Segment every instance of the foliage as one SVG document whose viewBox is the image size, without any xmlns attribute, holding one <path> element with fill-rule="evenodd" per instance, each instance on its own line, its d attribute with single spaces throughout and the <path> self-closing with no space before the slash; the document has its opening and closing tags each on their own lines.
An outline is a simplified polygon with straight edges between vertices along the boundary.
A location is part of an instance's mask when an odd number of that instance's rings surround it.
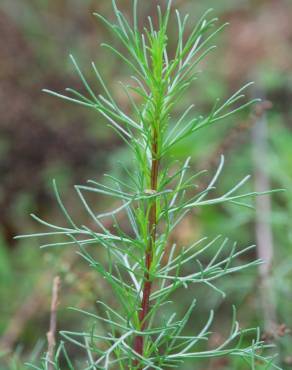
<svg viewBox="0 0 292 370">
<path fill-rule="evenodd" d="M 58 226 L 31 215 L 50 230 L 20 237 L 53 237 L 52 241 L 42 247 L 78 246 L 80 255 L 106 282 L 114 292 L 118 305 L 114 306 L 102 301 L 97 302 L 103 315 L 72 308 L 81 314 L 92 318 L 94 323 L 88 332 L 61 331 L 61 335 L 67 342 L 72 343 L 83 349 L 86 357 L 84 369 L 164 369 L 168 367 L 180 367 L 183 362 L 189 359 L 229 356 L 241 358 L 254 370 L 259 362 L 266 368 L 280 368 L 273 364 L 273 358 L 263 356 L 262 351 L 269 346 L 262 342 L 258 329 L 241 329 L 236 319 L 234 310 L 230 332 L 226 340 L 215 348 L 203 348 L 208 341 L 214 317 L 213 310 L 199 333 L 189 336 L 184 334 L 184 330 L 196 305 L 195 298 L 183 317 L 177 318 L 175 313 L 168 314 L 166 308 L 172 305 L 171 298 L 178 289 L 187 289 L 192 284 L 200 284 L 224 295 L 215 282 L 221 277 L 260 264 L 258 260 L 244 264 L 238 264 L 237 257 L 249 251 L 253 246 L 241 249 L 221 236 L 212 239 L 203 238 L 184 248 L 178 245 L 169 245 L 170 235 L 191 209 L 217 204 L 228 203 L 250 207 L 243 199 L 259 194 L 238 192 L 248 180 L 247 176 L 222 195 L 214 195 L 217 181 L 223 170 L 225 157 L 221 157 L 217 171 L 205 189 L 197 189 L 196 182 L 204 172 L 188 175 L 190 157 L 178 170 L 174 170 L 167 154 L 175 145 L 199 130 L 215 124 L 253 104 L 256 100 L 238 104 L 244 97 L 243 92 L 250 84 L 244 86 L 221 104 L 218 99 L 209 113 L 204 115 L 191 115 L 194 105 L 188 106 L 176 123 L 172 124 L 177 102 L 198 77 L 197 66 L 215 47 L 208 44 L 225 26 L 216 27 L 217 18 L 211 18 L 207 11 L 187 36 L 187 16 L 183 17 L 176 11 L 178 30 L 177 46 L 173 56 L 168 53 L 168 27 L 171 14 L 171 1 L 169 1 L 165 13 L 158 6 L 156 30 L 155 20 L 149 17 L 149 25 L 140 33 L 137 14 L 137 1 L 133 0 L 133 23 L 132 27 L 113 1 L 113 7 L 117 23 L 112 23 L 100 15 L 96 14 L 117 37 L 127 54 L 108 44 L 103 45 L 126 63 L 134 74 L 132 85 L 122 86 L 132 106 L 132 115 L 123 110 L 112 95 L 94 63 L 92 68 L 104 91 L 104 96 L 95 94 L 73 56 L 71 60 L 85 88 L 85 94 L 68 87 L 66 95 L 47 90 L 50 94 L 95 110 L 104 117 L 132 151 L 135 171 L 124 170 L 128 178 L 127 182 L 108 175 L 106 184 L 90 180 L 87 185 L 76 185 L 75 190 L 90 219 L 88 226 L 80 225 L 71 217 L 63 203 L 55 181 L 53 189 L 68 226 Z M 101 194 L 117 200 L 119 204 L 113 211 L 98 214 L 87 200 L 88 194 Z M 75 369 L 63 341 L 55 354 L 54 369 L 62 368 L 61 360 L 66 362 L 66 368 Z M 104 264 L 95 255 L 94 246 L 105 249 L 107 260 Z M 131 230 L 126 230 L 119 220 L 120 213 L 126 214 Z M 47 369 L 51 360 L 45 357 L 41 366 L 29 365 L 36 369 Z M 207 263 L 202 262 L 204 254 L 211 250 L 214 257 Z M 243 344 L 243 339 L 253 334 L 250 346 Z M 103 333 L 96 329 L 100 322 L 108 327 Z M 103 222 L 109 218 L 114 228 L 107 228 Z M 194 271 L 188 272 L 184 266 L 191 262 Z M 226 249 L 230 250 L 227 255 L 222 255 Z"/>
</svg>

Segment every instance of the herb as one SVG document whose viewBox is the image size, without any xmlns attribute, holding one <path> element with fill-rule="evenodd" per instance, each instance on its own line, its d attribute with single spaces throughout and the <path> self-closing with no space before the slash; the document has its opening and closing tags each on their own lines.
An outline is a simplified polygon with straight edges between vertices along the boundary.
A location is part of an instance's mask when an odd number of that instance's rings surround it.
<svg viewBox="0 0 292 370">
<path fill-rule="evenodd" d="M 61 331 L 61 336 L 84 351 L 86 362 L 81 369 L 153 369 L 180 368 L 185 360 L 211 358 L 221 356 L 238 356 L 247 362 L 252 370 L 258 362 L 267 367 L 280 368 L 272 364 L 273 357 L 263 357 L 262 350 L 267 346 L 261 341 L 258 329 L 241 329 L 235 317 L 235 309 L 228 338 L 216 348 L 202 350 L 208 340 L 214 316 L 213 310 L 201 331 L 190 336 L 183 334 L 196 304 L 195 298 L 183 317 L 177 317 L 175 312 L 168 317 L 164 307 L 170 306 L 173 293 L 179 289 L 187 289 L 192 284 L 201 284 L 217 293 L 224 294 L 215 283 L 220 277 L 260 264 L 259 260 L 242 264 L 234 263 L 238 257 L 250 250 L 253 246 L 238 250 L 236 246 L 220 235 L 214 239 L 203 238 L 184 248 L 176 245 L 168 245 L 171 233 L 191 209 L 223 203 L 231 203 L 240 206 L 250 206 L 243 201 L 258 194 L 239 192 L 250 177 L 246 177 L 223 195 L 212 197 L 224 164 L 225 158 L 221 157 L 218 169 L 205 190 L 196 190 L 196 180 L 202 173 L 188 175 L 190 158 L 175 172 L 170 175 L 171 163 L 168 158 L 169 151 L 178 143 L 202 129 L 215 124 L 253 104 L 256 100 L 238 104 L 244 97 L 243 92 L 250 84 L 244 86 L 222 103 L 217 100 L 208 115 L 197 115 L 193 105 L 188 107 L 174 125 L 172 117 L 178 101 L 197 79 L 197 65 L 215 48 L 210 43 L 225 26 L 216 27 L 217 19 L 210 17 L 210 11 L 206 12 L 191 32 L 187 32 L 187 15 L 183 18 L 179 11 L 175 11 L 178 29 L 177 46 L 174 55 L 168 55 L 168 29 L 172 5 L 169 0 L 165 13 L 158 5 L 156 30 L 153 18 L 148 18 L 149 24 L 141 32 L 138 25 L 137 0 L 133 0 L 133 26 L 129 22 L 112 1 L 117 23 L 112 23 L 99 14 L 94 15 L 104 22 L 121 43 L 125 53 L 108 44 L 102 45 L 128 65 L 134 75 L 132 85 L 123 86 L 132 107 L 132 113 L 128 114 L 118 105 L 94 63 L 91 67 L 105 93 L 97 96 L 72 55 L 71 60 L 84 86 L 85 92 L 81 93 L 73 89 L 67 89 L 68 96 L 45 89 L 50 94 L 94 110 L 105 119 L 128 146 L 133 157 L 135 171 L 126 170 L 127 181 L 109 176 L 106 184 L 90 181 L 85 185 L 78 185 L 74 188 L 95 227 L 80 225 L 71 218 L 62 201 L 55 182 L 54 187 L 57 200 L 67 222 L 67 226 L 58 226 L 33 216 L 38 221 L 47 227 L 50 231 L 20 237 L 66 237 L 42 246 L 47 247 L 78 246 L 80 255 L 104 278 L 114 293 L 118 306 L 112 307 L 105 302 L 98 302 L 104 316 L 74 308 L 81 315 L 85 315 L 107 326 L 108 330 L 104 333 L 98 332 L 94 324 L 90 332 L 77 332 Z M 98 215 L 85 198 L 88 193 L 102 194 L 120 203 L 116 210 Z M 60 357 L 65 358 L 67 369 L 75 369 L 63 341 L 55 353 L 54 369 L 60 369 Z M 127 234 L 119 224 L 118 216 L 124 212 L 132 229 Z M 93 248 L 103 249 L 108 257 L 106 264 L 102 264 L 94 255 Z M 213 257 L 208 264 L 200 262 L 209 250 L 213 250 Z M 249 346 L 244 346 L 241 340 L 254 332 L 254 338 Z M 112 218 L 115 232 L 106 228 L 103 221 Z M 46 357 L 40 367 L 32 366 L 36 369 L 46 369 L 50 360 Z M 186 273 L 185 266 L 191 263 L 192 271 Z M 230 250 L 227 257 L 224 252 Z"/>
</svg>

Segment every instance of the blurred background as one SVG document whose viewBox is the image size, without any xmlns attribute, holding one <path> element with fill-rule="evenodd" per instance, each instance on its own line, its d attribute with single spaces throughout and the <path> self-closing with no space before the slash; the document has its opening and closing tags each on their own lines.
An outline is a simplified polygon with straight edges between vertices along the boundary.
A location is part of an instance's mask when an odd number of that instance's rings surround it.
<svg viewBox="0 0 292 370">
<path fill-rule="evenodd" d="M 62 224 L 63 220 L 53 196 L 52 179 L 56 178 L 65 203 L 81 223 L 85 216 L 74 192 L 73 185 L 83 183 L 88 179 L 101 179 L 104 172 L 120 175 L 119 159 L 131 167 L 131 160 L 123 143 L 95 112 L 71 105 L 41 92 L 42 87 L 60 91 L 69 86 L 82 89 L 80 81 L 74 72 L 67 56 L 72 53 L 84 70 L 88 70 L 92 59 L 100 67 L 110 87 L 126 107 L 117 82 L 128 78 L 128 69 L 99 46 L 102 41 L 114 42 L 111 35 L 91 14 L 95 11 L 112 18 L 111 1 L 105 0 L 0 0 L 0 259 L 0 369 L 24 369 L 23 363 L 46 348 L 46 333 L 48 329 L 52 280 L 55 275 L 61 275 L 62 289 L 58 318 L 58 329 L 82 329 L 90 324 L 65 308 L 72 305 L 94 310 L 96 300 L 110 295 L 94 272 L 89 271 L 85 265 L 71 249 L 40 250 L 38 241 L 15 241 L 13 236 L 41 228 L 28 215 L 33 212 L 42 218 Z M 226 159 L 225 170 L 220 182 L 218 192 L 226 190 L 247 174 L 253 174 L 248 189 L 286 188 L 286 192 L 259 199 L 252 210 L 228 206 L 210 207 L 188 217 L 180 226 L 173 237 L 182 244 L 201 236 L 223 234 L 242 247 L 257 242 L 257 250 L 244 257 L 252 259 L 257 255 L 267 260 L 266 268 L 247 270 L 231 278 L 221 280 L 219 286 L 226 291 L 228 298 L 224 299 L 210 290 L 196 288 L 193 293 L 198 296 L 199 305 L 191 321 L 190 331 L 205 320 L 210 308 L 215 307 L 217 314 L 210 346 L 220 341 L 231 319 L 231 305 L 236 304 L 241 327 L 261 325 L 266 340 L 276 344 L 279 354 L 278 362 L 285 369 L 292 369 L 292 275 L 292 118 L 291 114 L 292 82 L 292 0 L 173 0 L 174 5 L 184 13 L 188 12 L 194 22 L 211 6 L 221 22 L 231 23 L 216 41 L 218 48 L 200 67 L 203 72 L 182 103 L 195 103 L 199 112 L 207 112 L 217 97 L 226 98 L 244 83 L 252 80 L 257 83 L 249 91 L 251 97 L 261 97 L 265 102 L 217 126 L 209 128 L 174 149 L 171 155 L 181 160 L 191 154 L 193 170 L 206 168 L 212 172 L 217 166 L 220 154 L 224 154 Z M 247 369 L 247 364 L 221 359 L 188 364 L 182 369 L 219 369 Z M 141 25 L 148 14 L 154 14 L 158 1 L 141 1 L 140 13 Z M 177 310 L 182 313 L 192 296 L 182 291 Z M 131 0 L 119 0 L 118 5 L 130 15 Z M 96 208 L 101 210 L 110 206 L 101 198 L 96 198 Z M 71 353 L 78 362 L 81 355 L 75 350 Z"/>
</svg>

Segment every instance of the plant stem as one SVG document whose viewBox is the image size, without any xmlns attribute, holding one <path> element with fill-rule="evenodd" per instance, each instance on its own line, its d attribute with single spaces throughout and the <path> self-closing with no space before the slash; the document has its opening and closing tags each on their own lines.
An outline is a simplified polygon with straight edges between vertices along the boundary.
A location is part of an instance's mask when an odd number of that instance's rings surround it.
<svg viewBox="0 0 292 370">
<path fill-rule="evenodd" d="M 144 282 L 143 289 L 143 293 L 141 305 L 141 309 L 139 313 L 140 330 L 143 331 L 147 326 L 147 318 L 149 311 L 149 303 L 152 285 L 152 281 L 150 271 L 153 258 L 153 254 L 156 240 L 157 218 L 157 199 L 153 198 L 149 213 L 148 221 L 149 243 L 145 251 L 145 270 L 143 282 Z M 152 154 L 151 173 L 150 175 L 151 191 L 156 193 L 158 182 L 159 165 L 158 152 L 158 135 L 157 130 L 155 127 L 153 131 Z M 144 340 L 143 336 L 136 336 L 134 343 L 134 349 L 138 354 L 142 356 L 144 351 Z M 135 362 L 135 366 L 139 365 L 137 359 Z"/>
</svg>

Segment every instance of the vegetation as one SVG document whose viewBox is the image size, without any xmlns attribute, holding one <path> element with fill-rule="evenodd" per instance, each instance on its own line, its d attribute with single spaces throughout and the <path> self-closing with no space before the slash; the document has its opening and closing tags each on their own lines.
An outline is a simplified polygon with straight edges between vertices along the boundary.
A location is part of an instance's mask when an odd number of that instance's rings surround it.
<svg viewBox="0 0 292 370">
<path fill-rule="evenodd" d="M 212 68 L 212 58 L 208 58 L 208 67 L 203 75 L 198 75 L 198 68 L 205 67 L 205 56 L 212 51 L 212 38 L 220 33 L 210 12 L 205 14 L 194 29 L 169 7 L 165 12 L 154 12 L 149 4 L 134 5 L 133 25 L 129 26 L 127 6 L 119 3 L 126 9 L 124 15 L 115 7 L 116 25 L 98 15 L 117 38 L 105 46 L 115 54 L 98 53 L 98 61 L 85 76 L 75 58 L 71 57 L 84 91 L 75 78 L 60 74 L 61 66 L 51 63 L 52 80 L 44 78 L 40 83 L 57 91 L 66 81 L 79 86 L 63 95 L 49 90 L 51 94 L 73 101 L 80 106 L 67 111 L 54 99 L 44 99 L 44 104 L 31 104 L 31 111 L 50 103 L 50 122 L 42 146 L 35 133 L 36 121 L 28 131 L 30 146 L 19 157 L 19 162 L 35 152 L 41 159 L 37 166 L 51 166 L 40 180 L 45 183 L 52 173 L 57 177 L 54 188 L 62 219 L 35 174 L 35 165 L 30 166 L 25 177 L 21 176 L 21 163 L 16 169 L 20 195 L 18 206 L 3 206 L 3 236 L 10 242 L 11 224 L 20 234 L 33 227 L 32 236 L 51 238 L 45 246 L 69 246 L 69 248 L 50 248 L 40 254 L 34 247 L 34 240 L 25 238 L 8 255 L 1 246 L 1 302 L 7 302 L 0 324 L 5 331 L 0 343 L 11 349 L 14 343 L 25 343 L 25 352 L 18 346 L 12 356 L 3 357 L 3 369 L 23 369 L 24 357 L 37 368 L 147 368 L 176 366 L 181 369 L 208 366 L 218 369 L 272 368 L 269 346 L 275 342 L 281 355 L 275 361 L 279 368 L 289 366 L 289 330 L 283 322 L 289 323 L 289 304 L 281 302 L 281 294 L 289 295 L 289 251 L 280 246 L 286 244 L 288 194 L 274 195 L 274 216 L 258 213 L 268 196 L 260 197 L 255 205 L 257 218 L 253 221 L 252 203 L 242 203 L 262 190 L 257 181 L 263 178 L 262 168 L 268 168 L 273 187 L 290 187 L 285 165 L 289 168 L 288 150 L 279 166 L 277 154 L 264 158 L 257 127 L 261 127 L 270 104 L 258 104 L 252 117 L 247 121 L 245 107 L 255 102 L 239 103 L 245 88 L 252 97 L 259 95 L 254 87 L 247 85 L 224 102 L 212 103 L 218 95 L 229 94 L 229 84 L 238 86 L 247 76 L 235 59 L 240 50 L 233 46 L 234 62 L 222 48 L 229 75 L 220 75 L 220 57 Z M 46 317 L 52 274 L 61 274 L 63 280 L 58 325 L 61 341 L 53 358 L 54 337 L 41 366 L 35 361 L 46 345 L 40 341 L 30 355 L 32 343 L 49 329 Z M 273 256 L 267 256 L 266 269 L 255 256 L 262 257 L 262 241 L 258 239 L 258 223 L 263 217 L 274 221 L 275 239 L 279 245 Z M 288 128 L 284 130 L 279 113 L 280 105 L 268 117 L 278 125 L 270 128 L 272 148 L 282 153 L 289 147 Z M 255 158 L 255 188 L 246 176 L 234 186 L 234 179 L 250 169 L 249 144 L 241 142 L 251 126 L 256 126 L 252 144 Z M 81 182 L 91 171 L 98 179 L 76 187 L 77 198 L 70 192 L 59 193 L 59 183 L 64 190 L 73 181 Z M 270 93 L 282 88 L 279 71 L 277 85 L 271 80 L 261 80 L 268 97 L 277 103 L 277 98 Z M 34 208 L 40 226 L 31 224 L 20 215 L 24 208 Z M 147 33 L 141 26 L 144 20 L 135 13 L 152 14 Z M 257 247 L 239 247 L 255 240 L 251 227 L 254 223 L 257 234 Z M 99 123 L 87 130 L 85 121 L 94 117 L 97 111 Z M 245 122 L 237 125 L 241 130 L 229 130 L 228 123 L 237 121 L 238 117 Z M 240 329 L 231 307 L 235 301 L 239 309 Z M 265 331 L 261 336 L 257 330 L 241 329 L 261 324 Z M 259 81 L 262 72 L 253 65 L 251 75 Z M 61 143 L 59 158 L 49 142 Z M 21 222 L 11 223 L 6 216 L 10 213 Z M 107 167 L 111 174 L 100 180 L 100 174 Z M 84 259 L 77 259 L 72 251 L 72 245 Z M 16 93 L 14 97 L 15 109 L 21 107 Z M 182 5 L 190 8 L 192 15 L 194 6 L 183 0 Z M 130 69 L 135 76 L 131 81 L 125 77 Z M 121 90 L 111 80 L 123 80 Z M 96 64 L 101 66 L 106 79 L 102 79 Z M 257 287 L 263 292 L 257 305 Z M 257 265 L 260 273 L 260 284 L 256 281 Z M 67 311 L 62 310 L 68 305 L 78 307 Z M 109 122 L 113 136 L 102 120 Z M 276 269 L 273 283 L 271 272 L 273 265 Z M 46 61 L 49 54 L 37 57 Z M 97 78 L 99 85 L 94 84 L 92 78 Z M 52 130 L 58 137 L 52 140 Z M 76 198 L 84 209 L 78 208 Z M 287 112 L 283 104 L 281 114 Z M 173 26 L 177 21 L 179 32 Z M 237 44 L 245 43 L 240 37 Z"/>
<path fill-rule="evenodd" d="M 103 44 L 125 62 L 135 74 L 132 78 L 135 84 L 123 86 L 134 111 L 131 116 L 121 109 L 112 95 L 94 63 L 92 67 L 106 95 L 96 95 L 72 55 L 72 61 L 84 85 L 87 96 L 71 88 L 65 89 L 73 96 L 63 95 L 47 90 L 51 94 L 95 110 L 103 115 L 130 148 L 135 163 L 133 172 L 125 168 L 128 178 L 127 182 L 108 175 L 111 186 L 90 180 L 86 186 L 75 186 L 78 196 L 95 226 L 79 226 L 70 216 L 62 201 L 55 182 L 54 187 L 57 200 L 69 226 L 59 226 L 31 216 L 51 230 L 21 237 L 68 237 L 70 241 L 55 241 L 42 247 L 55 246 L 78 245 L 80 249 L 78 253 L 96 270 L 112 289 L 119 308 L 102 301 L 97 302 L 104 310 L 103 316 L 77 309 L 80 314 L 88 315 L 96 321 L 105 323 L 108 331 L 100 332 L 94 323 L 88 332 L 61 331 L 62 337 L 86 351 L 86 369 L 108 369 L 116 367 L 122 369 L 164 369 L 168 367 L 178 367 L 188 359 L 228 356 L 238 356 L 247 362 L 252 369 L 257 361 L 272 367 L 272 358 L 261 356 L 262 349 L 268 347 L 261 339 L 257 329 L 240 329 L 234 311 L 229 337 L 215 348 L 200 350 L 201 342 L 208 340 L 214 316 L 213 310 L 200 333 L 185 336 L 184 329 L 196 305 L 195 298 L 182 318 L 178 318 L 168 308 L 175 291 L 182 288 L 187 289 L 190 284 L 201 284 L 225 295 L 215 284 L 218 278 L 258 264 L 259 260 L 238 265 L 233 263 L 237 257 L 250 250 L 253 246 L 239 250 L 227 240 L 219 236 L 213 239 L 203 238 L 184 248 L 176 244 L 169 245 L 171 233 L 191 209 L 227 202 L 249 207 L 242 199 L 258 194 L 254 192 L 238 194 L 239 190 L 250 177 L 246 177 L 221 196 L 212 196 L 224 164 L 223 156 L 215 174 L 205 189 L 197 189 L 196 181 L 204 172 L 187 175 L 190 158 L 177 170 L 172 170 L 167 155 L 173 146 L 197 131 L 220 121 L 256 102 L 256 100 L 234 107 L 244 97 L 242 93 L 249 84 L 240 89 L 222 104 L 217 100 L 209 114 L 192 116 L 193 105 L 189 106 L 175 124 L 170 123 L 177 102 L 197 78 L 197 65 L 215 47 L 207 45 L 224 26 L 214 29 L 216 19 L 209 18 L 207 12 L 186 38 L 187 14 L 184 18 L 176 11 L 178 39 L 175 54 L 169 56 L 167 31 L 169 23 L 171 6 L 170 0 L 164 15 L 158 6 L 158 29 L 154 25 L 155 20 L 149 17 L 149 26 L 141 33 L 138 26 L 137 1 L 133 2 L 133 27 L 112 1 L 117 23 L 113 24 L 97 13 L 127 50 L 130 57 L 108 44 Z M 113 211 L 98 214 L 85 198 L 87 192 L 102 194 L 118 200 L 119 204 Z M 64 356 L 68 368 L 74 367 L 62 341 L 54 359 L 49 352 L 43 362 L 43 368 L 61 369 L 60 356 Z M 118 219 L 120 212 L 126 212 L 131 228 L 130 234 L 124 231 Z M 90 251 L 96 246 L 104 247 L 107 257 L 104 264 Z M 200 259 L 211 247 L 213 256 L 207 264 L 203 264 Z M 242 339 L 253 331 L 254 338 L 249 346 L 242 346 Z M 111 218 L 115 233 L 105 226 L 103 220 Z M 190 273 L 185 268 L 186 263 L 192 261 L 193 266 Z M 226 256 L 224 250 L 231 249 Z"/>
</svg>

